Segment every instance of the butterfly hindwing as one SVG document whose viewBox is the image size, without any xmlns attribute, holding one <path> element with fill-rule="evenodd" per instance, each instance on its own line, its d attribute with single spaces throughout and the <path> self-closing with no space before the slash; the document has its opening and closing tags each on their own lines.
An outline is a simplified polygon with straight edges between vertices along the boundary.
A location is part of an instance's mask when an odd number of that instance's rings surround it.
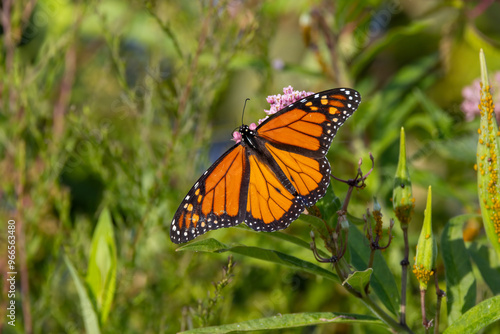
<svg viewBox="0 0 500 334">
<path fill-rule="evenodd" d="M 310 157 L 296 153 L 282 150 L 267 142 L 265 146 L 271 154 L 273 158 L 277 163 L 280 169 L 285 175 L 295 189 L 297 193 L 301 198 L 304 205 L 308 207 L 316 203 L 319 199 L 323 197 L 330 182 L 330 173 L 331 171 L 329 161 L 324 157 L 318 158 Z"/>
<path fill-rule="evenodd" d="M 171 240 L 175 243 L 183 243 L 193 239 L 197 236 L 211 230 L 233 226 L 243 222 L 245 216 L 246 198 L 248 191 L 248 181 L 249 173 L 246 155 L 246 148 L 239 144 L 232 147 L 205 172 L 191 189 L 175 213 L 170 230 Z"/>
<path fill-rule="evenodd" d="M 301 200 L 295 195 L 290 193 L 265 161 L 255 155 L 249 155 L 249 163 L 250 171 L 248 195 L 247 199 L 245 223 L 250 227 L 257 231 L 265 231 L 269 232 L 285 228 L 302 213 L 305 208 Z"/>
</svg>

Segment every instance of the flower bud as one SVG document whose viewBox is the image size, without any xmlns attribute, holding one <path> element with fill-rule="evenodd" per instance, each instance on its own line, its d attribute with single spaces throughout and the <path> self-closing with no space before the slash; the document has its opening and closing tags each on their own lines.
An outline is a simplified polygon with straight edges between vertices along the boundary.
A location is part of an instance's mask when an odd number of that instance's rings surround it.
<svg viewBox="0 0 500 334">
<path fill-rule="evenodd" d="M 405 135 L 404 128 L 401 128 L 400 152 L 398 165 L 395 177 L 393 191 L 393 206 L 395 214 L 404 229 L 412 219 L 414 208 L 414 199 L 412 196 L 412 186 L 406 162 L 406 154 Z"/>
<path fill-rule="evenodd" d="M 374 198 L 374 202 L 372 214 L 375 221 L 374 235 L 378 236 L 378 238 L 382 238 L 382 227 L 383 223 L 382 218 L 383 216 L 381 212 L 381 207 L 376 198 Z"/>
<path fill-rule="evenodd" d="M 431 186 L 429 186 L 428 192 L 427 203 L 424 216 L 424 221 L 418 242 L 414 266 L 413 267 L 413 272 L 416 276 L 420 284 L 420 290 L 427 290 L 427 283 L 432 275 L 434 274 L 435 265 L 437 254 L 437 247 L 435 238 L 432 231 L 432 201 Z"/>
</svg>

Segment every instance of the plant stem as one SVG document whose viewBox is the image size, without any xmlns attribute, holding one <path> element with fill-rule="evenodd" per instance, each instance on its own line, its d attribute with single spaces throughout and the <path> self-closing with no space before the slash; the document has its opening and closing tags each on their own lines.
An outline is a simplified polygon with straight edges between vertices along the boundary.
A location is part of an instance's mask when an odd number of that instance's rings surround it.
<svg viewBox="0 0 500 334">
<path fill-rule="evenodd" d="M 375 249 L 371 249 L 370 253 L 370 257 L 369 259 L 368 266 L 366 267 L 370 268 L 374 268 L 373 267 L 374 258 L 376 250 Z"/>
<path fill-rule="evenodd" d="M 368 294 L 356 290 L 348 284 L 343 284 L 343 286 L 349 293 L 358 298 L 380 319 L 390 327 L 397 333 L 414 333 L 407 326 L 406 324 L 401 324 L 399 323 L 383 310 L 375 303 L 373 301 Z M 345 270 L 345 266 L 349 267 L 343 258 L 335 264 L 336 273 L 343 282 L 347 277 Z"/>
<path fill-rule="evenodd" d="M 368 295 L 362 295 L 361 299 L 370 309 L 374 313 L 384 322 L 394 330 L 398 333 L 414 333 L 406 324 L 399 323 L 385 312 L 375 303 L 373 301 Z"/>
<path fill-rule="evenodd" d="M 402 227 L 404 238 L 405 249 L 404 254 L 404 258 L 401 262 L 402 270 L 401 294 L 400 315 L 400 322 L 402 325 L 406 325 L 406 300 L 407 282 L 409 259 L 408 261 L 409 255 L 408 228 L 405 225 L 404 227 Z"/>
<path fill-rule="evenodd" d="M 440 313 L 441 301 L 442 303 L 442 298 L 446 295 L 444 291 L 439 288 L 437 273 L 437 271 L 434 276 L 435 278 L 435 283 L 437 298 L 436 311 L 434 329 L 434 333 L 437 334 L 439 333 Z"/>
<path fill-rule="evenodd" d="M 425 298 L 426 290 L 424 289 L 420 289 L 421 303 L 422 322 L 423 327 L 424 326 L 426 334 L 427 332 L 428 334 L 428 330 L 432 324 L 432 320 L 431 322 L 428 321 L 426 317 L 425 304 Z"/>
</svg>

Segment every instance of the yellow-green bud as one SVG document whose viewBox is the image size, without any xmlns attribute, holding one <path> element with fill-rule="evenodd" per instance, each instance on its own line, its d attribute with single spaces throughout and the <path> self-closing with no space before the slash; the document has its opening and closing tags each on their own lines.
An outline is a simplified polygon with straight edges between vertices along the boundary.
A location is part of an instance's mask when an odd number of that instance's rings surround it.
<svg viewBox="0 0 500 334">
<path fill-rule="evenodd" d="M 406 154 L 405 135 L 404 128 L 401 128 L 400 152 L 398 165 L 395 177 L 393 191 L 393 206 L 396 216 L 401 223 L 402 227 L 406 227 L 411 220 L 413 213 L 415 204 L 414 203 L 414 199 L 412 195 L 412 187 L 406 160 Z"/>
<path fill-rule="evenodd" d="M 432 229 L 432 199 L 431 186 L 429 186 L 428 192 L 427 203 L 424 216 L 424 221 L 418 242 L 414 266 L 413 267 L 413 272 L 418 280 L 421 290 L 427 290 L 427 282 L 434 273 L 437 254 L 437 247 L 435 238 Z"/>
</svg>

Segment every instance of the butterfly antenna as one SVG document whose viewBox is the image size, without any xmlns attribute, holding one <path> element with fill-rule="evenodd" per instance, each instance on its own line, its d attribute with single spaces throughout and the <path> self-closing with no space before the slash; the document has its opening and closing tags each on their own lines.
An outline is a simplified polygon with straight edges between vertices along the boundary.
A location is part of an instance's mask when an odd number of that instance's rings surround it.
<svg viewBox="0 0 500 334">
<path fill-rule="evenodd" d="M 248 98 L 245 99 L 243 110 L 242 113 L 242 126 L 244 123 L 244 113 L 247 101 L 251 100 Z"/>
</svg>

